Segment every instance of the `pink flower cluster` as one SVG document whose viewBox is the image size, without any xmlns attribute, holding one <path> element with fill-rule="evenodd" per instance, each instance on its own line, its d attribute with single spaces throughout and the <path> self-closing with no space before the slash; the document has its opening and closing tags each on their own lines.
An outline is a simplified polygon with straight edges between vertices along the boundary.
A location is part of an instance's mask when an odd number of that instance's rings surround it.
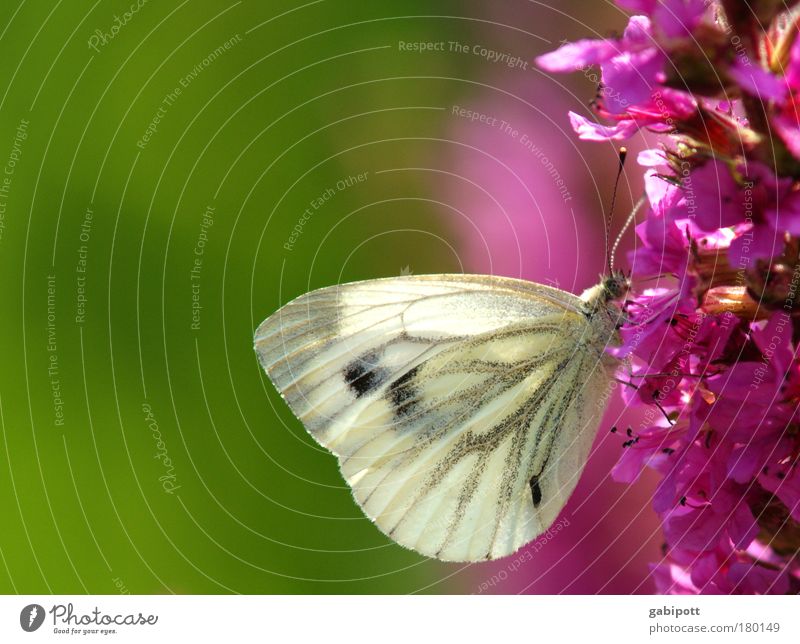
<svg viewBox="0 0 800 644">
<path fill-rule="evenodd" d="M 646 466 L 662 475 L 652 503 L 663 523 L 664 553 L 651 570 L 660 593 L 797 593 L 800 589 L 800 352 L 800 50 L 798 1 L 616 0 L 619 5 L 634 12 L 621 38 L 570 42 L 536 60 L 546 70 L 559 73 L 600 66 L 602 81 L 593 108 L 605 124 L 570 112 L 572 126 L 581 139 L 622 141 L 643 128 L 662 135 L 659 147 L 639 154 L 649 206 L 646 217 L 635 229 L 640 242 L 630 256 L 636 295 L 626 303 L 627 318 L 618 355 L 629 358 L 634 387 L 625 394 L 629 402 L 647 404 L 646 423 L 623 436 L 623 454 L 612 474 L 617 481 L 634 482 Z"/>
</svg>

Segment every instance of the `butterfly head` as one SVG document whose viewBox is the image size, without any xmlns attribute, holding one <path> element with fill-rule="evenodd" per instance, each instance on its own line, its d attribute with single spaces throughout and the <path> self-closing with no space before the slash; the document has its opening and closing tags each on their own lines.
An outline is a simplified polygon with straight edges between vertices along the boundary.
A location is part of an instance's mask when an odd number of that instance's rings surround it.
<svg viewBox="0 0 800 644">
<path fill-rule="evenodd" d="M 630 288 L 630 280 L 622 271 L 616 270 L 607 275 L 603 276 L 599 284 L 585 291 L 581 296 L 585 303 L 584 314 L 589 318 L 595 318 L 602 313 L 602 317 L 610 323 L 614 329 L 619 328 L 623 319 L 622 308 L 619 303 L 627 294 Z"/>
<path fill-rule="evenodd" d="M 615 301 L 625 297 L 630 289 L 630 279 L 620 270 L 615 270 L 610 274 L 603 277 L 600 285 L 601 289 L 601 297 L 606 302 Z"/>
</svg>

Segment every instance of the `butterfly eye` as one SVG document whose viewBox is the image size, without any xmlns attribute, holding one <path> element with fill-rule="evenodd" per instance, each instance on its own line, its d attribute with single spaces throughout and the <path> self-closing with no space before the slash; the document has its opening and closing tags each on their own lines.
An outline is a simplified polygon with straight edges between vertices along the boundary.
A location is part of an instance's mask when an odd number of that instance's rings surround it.
<svg viewBox="0 0 800 644">
<path fill-rule="evenodd" d="M 612 299 L 618 299 L 627 294 L 630 288 L 630 281 L 628 277 L 626 277 L 623 271 L 616 271 L 606 279 L 606 288 Z"/>
<path fill-rule="evenodd" d="M 603 286 L 608 299 L 610 300 L 619 298 L 627 292 L 627 280 L 619 273 L 615 273 L 605 278 Z"/>
</svg>

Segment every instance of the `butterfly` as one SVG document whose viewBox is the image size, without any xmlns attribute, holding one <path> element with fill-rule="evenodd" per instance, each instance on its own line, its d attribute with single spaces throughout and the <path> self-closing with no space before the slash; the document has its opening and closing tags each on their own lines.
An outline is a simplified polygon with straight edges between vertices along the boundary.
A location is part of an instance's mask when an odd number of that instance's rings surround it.
<svg viewBox="0 0 800 644">
<path fill-rule="evenodd" d="M 473 562 L 507 557 L 550 527 L 574 490 L 587 458 L 620 362 L 605 351 L 620 341 L 618 330 L 623 316 L 619 302 L 630 286 L 624 274 L 613 271 L 581 295 L 513 278 L 479 275 L 416 275 L 363 281 L 314 290 L 295 299 L 266 319 L 255 332 L 255 349 L 266 374 L 312 437 L 338 457 L 341 472 L 363 512 L 391 539 L 426 556 L 446 561 Z"/>
</svg>

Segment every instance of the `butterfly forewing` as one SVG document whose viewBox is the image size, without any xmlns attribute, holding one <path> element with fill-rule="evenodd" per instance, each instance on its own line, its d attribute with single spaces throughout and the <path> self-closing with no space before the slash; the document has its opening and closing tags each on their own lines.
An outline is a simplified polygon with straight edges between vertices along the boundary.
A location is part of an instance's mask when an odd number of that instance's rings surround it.
<svg viewBox="0 0 800 644">
<path fill-rule="evenodd" d="M 606 322 L 586 313 L 585 301 L 569 293 L 523 281 L 497 277 L 444 275 L 401 277 L 347 284 L 313 291 L 284 306 L 261 325 L 254 336 L 257 353 L 269 377 L 314 438 L 338 456 L 341 470 L 364 512 L 393 540 L 426 555 L 452 561 L 472 561 L 505 556 L 542 533 L 556 517 L 578 481 L 602 410 L 599 403 L 610 377 L 602 351 L 610 333 Z"/>
</svg>

